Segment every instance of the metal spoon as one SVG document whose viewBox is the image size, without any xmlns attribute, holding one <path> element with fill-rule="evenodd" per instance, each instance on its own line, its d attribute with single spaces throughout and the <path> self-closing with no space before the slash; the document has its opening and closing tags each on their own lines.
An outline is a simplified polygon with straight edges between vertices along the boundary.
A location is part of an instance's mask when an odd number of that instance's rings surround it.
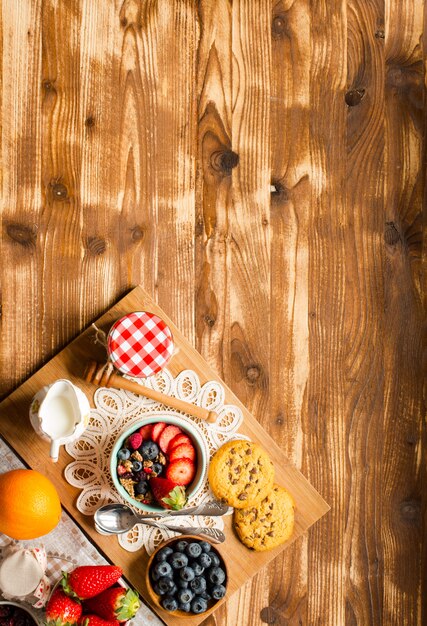
<svg viewBox="0 0 427 626">
<path fill-rule="evenodd" d="M 161 524 L 152 520 L 136 520 L 136 523 L 141 523 L 164 530 L 165 529 L 184 535 L 194 535 L 211 540 L 212 542 L 221 543 L 225 541 L 225 535 L 221 530 L 214 528 L 188 527 L 184 527 Z M 95 528 L 100 534 L 109 535 L 122 534 L 129 531 L 135 524 L 126 528 L 116 528 L 115 530 L 105 527 L 95 519 Z"/>
<path fill-rule="evenodd" d="M 223 516 L 228 510 L 228 506 L 220 502 L 214 501 L 210 501 L 202 504 L 177 511 L 167 510 L 139 515 L 132 510 L 128 505 L 120 503 L 111 503 L 100 507 L 95 514 L 95 522 L 107 529 L 113 529 L 115 533 L 117 528 L 124 528 L 128 530 L 133 527 L 136 523 L 144 523 L 146 519 L 193 515 L 210 516 Z"/>
</svg>

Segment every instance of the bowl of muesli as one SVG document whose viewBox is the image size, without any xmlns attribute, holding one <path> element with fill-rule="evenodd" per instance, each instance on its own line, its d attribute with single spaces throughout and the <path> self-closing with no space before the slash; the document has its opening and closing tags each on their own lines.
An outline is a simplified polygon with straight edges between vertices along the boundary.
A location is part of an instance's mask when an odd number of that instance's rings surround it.
<svg viewBox="0 0 427 626">
<path fill-rule="evenodd" d="M 202 432 L 196 425 L 174 415 L 164 413 L 145 418 L 135 423 L 118 437 L 112 449 L 110 460 L 110 470 L 114 485 L 120 495 L 131 504 L 142 511 L 155 512 L 164 509 L 179 510 L 202 489 L 207 472 L 208 447 Z"/>
</svg>

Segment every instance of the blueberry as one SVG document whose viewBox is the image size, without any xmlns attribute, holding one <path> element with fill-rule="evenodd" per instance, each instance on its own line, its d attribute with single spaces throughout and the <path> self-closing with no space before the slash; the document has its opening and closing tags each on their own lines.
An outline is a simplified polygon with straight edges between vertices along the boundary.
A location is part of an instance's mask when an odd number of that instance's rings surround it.
<svg viewBox="0 0 427 626">
<path fill-rule="evenodd" d="M 130 450 L 126 448 L 123 448 L 118 451 L 117 455 L 120 460 L 127 460 L 129 459 L 131 454 Z"/>
<path fill-rule="evenodd" d="M 193 600 L 191 604 L 191 611 L 196 614 L 198 614 L 206 611 L 208 606 L 207 603 L 206 599 L 203 598 L 199 596 L 196 596 Z"/>
<path fill-rule="evenodd" d="M 190 583 L 190 587 L 195 594 L 199 594 L 199 595 L 206 591 L 207 584 L 205 578 L 201 577 L 195 577 Z"/>
<path fill-rule="evenodd" d="M 153 589 L 157 595 L 163 595 L 168 592 L 167 591 L 163 586 L 159 586 L 157 582 L 153 584 Z"/>
<path fill-rule="evenodd" d="M 146 480 L 141 480 L 135 485 L 134 490 L 136 495 L 145 495 L 148 491 L 149 488 L 148 483 Z"/>
<path fill-rule="evenodd" d="M 177 578 L 176 585 L 177 583 L 178 588 L 183 589 L 187 589 L 189 586 L 189 582 L 187 581 L 182 580 L 181 578 Z"/>
<path fill-rule="evenodd" d="M 156 563 L 152 569 L 152 576 L 154 580 L 157 580 L 162 577 L 171 577 L 172 575 L 172 568 L 170 564 L 165 561 L 163 562 Z"/>
<path fill-rule="evenodd" d="M 190 602 L 186 603 L 180 603 L 178 607 L 180 610 L 189 613 L 191 610 L 191 606 Z"/>
<path fill-rule="evenodd" d="M 176 586 L 172 578 L 166 577 L 162 577 L 157 581 L 157 585 L 158 589 L 162 590 L 163 594 L 167 593 L 172 594 L 174 589 L 176 590 Z"/>
<path fill-rule="evenodd" d="M 192 542 L 187 545 L 185 549 L 186 554 L 190 557 L 195 558 L 196 558 L 201 555 L 202 551 L 202 549 L 199 543 Z"/>
<path fill-rule="evenodd" d="M 143 465 L 140 461 L 135 460 L 132 464 L 132 470 L 135 472 L 139 472 L 142 470 L 143 466 Z"/>
<path fill-rule="evenodd" d="M 199 594 L 198 595 L 203 598 L 209 601 L 212 597 L 208 591 L 205 591 Z"/>
<path fill-rule="evenodd" d="M 194 594 L 191 589 L 180 589 L 176 595 L 176 597 L 179 603 L 190 603 L 194 596 Z"/>
<path fill-rule="evenodd" d="M 158 562 L 166 561 L 171 554 L 172 556 L 173 550 L 168 546 L 166 546 L 163 548 L 157 553 L 156 560 Z"/>
<path fill-rule="evenodd" d="M 196 561 L 190 561 L 189 564 L 189 566 L 193 569 L 196 576 L 200 576 L 204 571 L 205 568 L 198 562 Z"/>
<path fill-rule="evenodd" d="M 179 541 L 175 546 L 176 551 L 179 552 L 185 552 L 187 545 L 188 547 L 188 542 L 186 541 Z"/>
<path fill-rule="evenodd" d="M 144 441 L 140 447 L 139 451 L 144 460 L 154 460 L 158 456 L 159 452 L 159 447 L 155 442 L 151 441 Z"/>
<path fill-rule="evenodd" d="M 213 599 L 218 600 L 224 597 L 226 592 L 226 588 L 222 585 L 221 584 L 214 586 L 211 590 L 211 594 Z"/>
<path fill-rule="evenodd" d="M 218 585 L 224 582 L 225 578 L 225 571 L 218 567 L 212 567 L 208 570 L 208 574 L 207 576 L 209 581 L 215 585 Z"/>
<path fill-rule="evenodd" d="M 192 581 L 195 577 L 195 573 L 193 569 L 191 567 L 185 566 L 180 571 L 180 578 L 185 581 Z"/>
<path fill-rule="evenodd" d="M 213 552 L 211 553 L 210 554 L 213 566 L 218 567 L 220 564 L 220 560 L 218 556 L 214 553 Z"/>
<path fill-rule="evenodd" d="M 171 595 L 167 595 L 162 598 L 161 603 L 162 606 L 165 610 L 170 611 L 174 611 L 178 609 L 178 603 L 176 599 L 172 596 Z"/>
<path fill-rule="evenodd" d="M 163 470 L 163 465 L 162 465 L 159 463 L 153 463 L 152 468 L 152 472 L 156 474 L 157 476 L 161 474 Z"/>
<path fill-rule="evenodd" d="M 188 557 L 184 554 L 180 552 L 175 552 L 170 556 L 169 560 L 169 564 L 170 563 L 173 569 L 180 569 L 188 565 Z"/>
<path fill-rule="evenodd" d="M 211 546 L 208 542 L 204 541 L 200 541 L 202 542 L 199 542 L 200 547 L 201 547 L 203 552 L 207 553 L 211 551 Z"/>
<path fill-rule="evenodd" d="M 198 561 L 203 568 L 209 568 L 212 564 L 212 560 L 211 555 L 208 554 L 203 552 L 198 559 Z"/>
</svg>

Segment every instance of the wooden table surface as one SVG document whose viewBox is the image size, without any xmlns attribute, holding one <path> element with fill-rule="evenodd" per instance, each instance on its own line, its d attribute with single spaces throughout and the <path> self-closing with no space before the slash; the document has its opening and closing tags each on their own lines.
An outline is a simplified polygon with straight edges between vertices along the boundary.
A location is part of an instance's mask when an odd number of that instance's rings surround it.
<svg viewBox="0 0 427 626">
<path fill-rule="evenodd" d="M 422 383 L 422 203 L 424 190 L 425 116 L 423 0 L 21 0 L 1 0 L 2 95 L 1 124 L 2 201 L 0 378 L 2 395 L 6 395 L 137 283 L 150 293 L 332 507 L 329 513 L 205 623 L 211 625 L 410 625 L 422 623 L 424 555 L 422 483 L 425 479 Z"/>
</svg>

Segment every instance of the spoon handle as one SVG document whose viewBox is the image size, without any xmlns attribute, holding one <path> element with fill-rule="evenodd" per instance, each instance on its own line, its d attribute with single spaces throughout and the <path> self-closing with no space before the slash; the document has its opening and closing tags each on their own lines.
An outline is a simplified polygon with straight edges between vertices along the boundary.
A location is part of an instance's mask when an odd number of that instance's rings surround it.
<svg viewBox="0 0 427 626">
<path fill-rule="evenodd" d="M 143 523 L 145 519 L 158 518 L 166 518 L 178 516 L 196 515 L 203 516 L 223 516 L 228 510 L 229 506 L 220 502 L 211 501 L 211 502 L 202 503 L 196 506 L 176 511 L 171 510 L 152 513 L 145 515 L 138 515 L 138 519 Z"/>
<path fill-rule="evenodd" d="M 224 533 L 220 530 L 215 528 L 187 527 L 183 527 L 172 525 L 167 525 L 158 523 L 151 520 L 147 520 L 142 522 L 150 526 L 156 527 L 160 529 L 165 529 L 185 535 L 195 535 L 201 538 L 206 538 L 216 543 L 221 543 L 225 541 L 225 537 Z"/>
</svg>

